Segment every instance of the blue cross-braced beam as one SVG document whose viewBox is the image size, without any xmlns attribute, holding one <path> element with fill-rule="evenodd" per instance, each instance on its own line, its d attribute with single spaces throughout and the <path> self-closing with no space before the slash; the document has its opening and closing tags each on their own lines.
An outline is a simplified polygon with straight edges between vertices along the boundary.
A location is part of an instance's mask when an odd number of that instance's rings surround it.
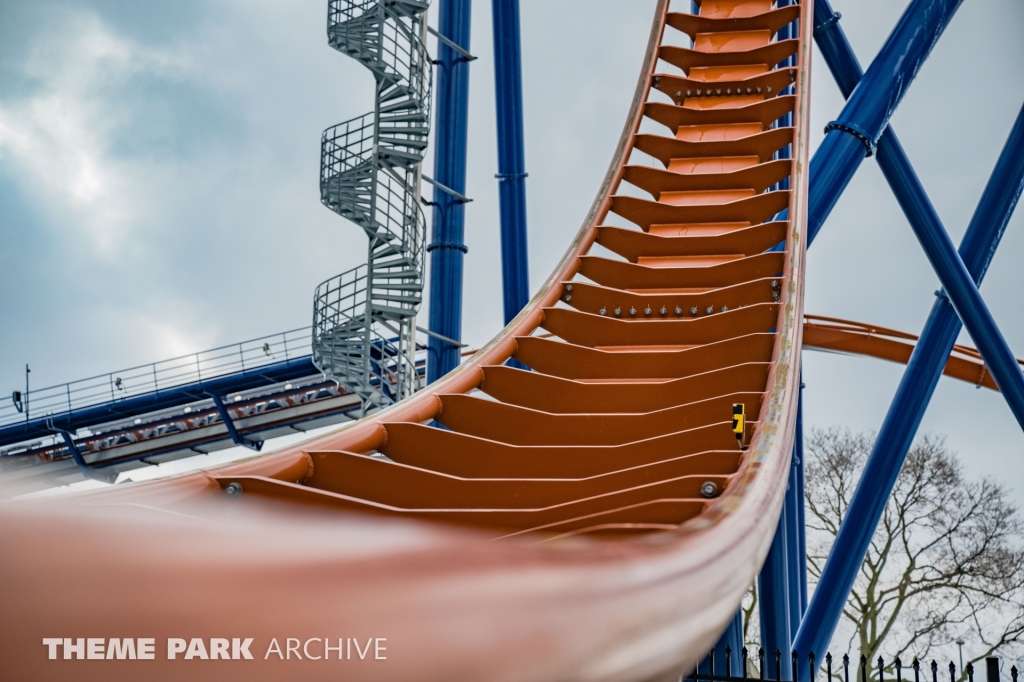
<svg viewBox="0 0 1024 682">
<path fill-rule="evenodd" d="M 891 49 L 888 42 L 861 82 L 865 87 L 855 86 L 838 120 L 829 125 L 825 139 L 811 163 L 809 198 L 809 239 L 813 239 L 864 157 L 875 152 L 877 142 L 878 161 L 938 277 L 1019 423 L 1024 429 L 1024 378 L 1011 351 L 934 209 L 893 132 L 886 130 L 888 119 L 909 83 L 961 0 L 915 0 L 890 37 L 906 36 L 904 48 Z M 815 15 L 823 17 L 817 24 L 832 32 L 838 30 L 838 22 L 829 22 L 830 7 L 823 3 L 816 7 Z M 855 59 L 842 82 L 848 85 L 857 70 Z M 892 88 L 877 88 L 878 81 L 890 76 Z"/>
<path fill-rule="evenodd" d="M 858 487 L 835 545 L 843 547 L 842 555 L 830 556 L 794 641 L 794 648 L 800 651 L 821 651 L 827 648 L 887 498 L 962 325 L 946 297 L 939 297 L 917 345 L 877 439 L 861 480 L 870 484 Z M 960 247 L 960 257 L 974 281 L 980 284 L 1024 185 L 1024 113 L 1022 109 Z M 815 7 L 816 41 L 844 95 L 851 94 L 861 75 L 860 66 L 827 1 L 817 0 Z M 885 174 L 896 192 L 923 191 L 911 171 Z M 879 139 L 880 163 L 910 166 L 904 155 L 884 153 L 896 138 L 890 128 Z M 912 221 L 920 217 L 907 211 Z M 910 182 L 909 190 L 899 183 Z"/>
</svg>

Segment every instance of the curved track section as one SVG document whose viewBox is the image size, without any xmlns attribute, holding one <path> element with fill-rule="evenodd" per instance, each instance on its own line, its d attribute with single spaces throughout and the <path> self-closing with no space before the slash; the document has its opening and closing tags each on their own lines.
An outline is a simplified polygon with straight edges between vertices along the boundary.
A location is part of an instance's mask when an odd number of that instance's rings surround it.
<svg viewBox="0 0 1024 682">
<path fill-rule="evenodd" d="M 902 364 L 908 363 L 918 339 L 916 335 L 869 324 L 822 316 L 805 315 L 803 338 L 805 348 L 846 354 L 868 356 Z M 955 345 L 944 369 L 943 375 L 996 391 L 999 390 L 979 351 L 969 346 Z M 1024 366 L 1024 360 L 1017 359 L 1018 364 Z"/>
<path fill-rule="evenodd" d="M 73 515 L 58 507 L 20 507 L 4 525 L 4 544 L 16 550 L 48 537 L 51 557 L 9 561 L 0 584 L 50 584 L 67 630 L 126 617 L 159 639 L 196 625 L 208 636 L 253 636 L 261 655 L 272 637 L 387 637 L 388 663 L 344 660 L 347 679 L 630 680 L 670 679 L 694 665 L 725 627 L 764 560 L 783 504 L 795 426 L 802 319 L 810 27 L 807 5 L 774 9 L 769 0 L 703 0 L 700 17 L 669 12 L 660 2 L 629 119 L 593 208 L 556 270 L 523 312 L 471 359 L 432 386 L 368 418 L 293 448 L 209 472 L 77 498 Z M 255 666 L 222 666 L 219 679 L 334 679 L 338 668 L 295 667 L 273 656 Z M 4 633 L 13 644 L 36 633 L 48 613 L 25 595 L 13 595 Z M 61 584 L 50 569 L 73 555 L 91 587 L 85 592 Z M 152 665 L 152 679 L 174 679 L 174 662 Z M 776 41 L 778 30 L 799 19 L 798 40 Z M 733 406 L 742 405 L 748 420 L 736 438 Z M 127 671 L 97 661 L 107 680 Z M 774 68 L 793 54 L 798 66 Z M 678 47 L 684 33 L 693 39 L 693 48 Z M 776 125 L 791 112 L 796 127 Z M 793 160 L 775 158 L 790 145 Z M 506 365 L 513 357 L 530 371 Z"/>
</svg>

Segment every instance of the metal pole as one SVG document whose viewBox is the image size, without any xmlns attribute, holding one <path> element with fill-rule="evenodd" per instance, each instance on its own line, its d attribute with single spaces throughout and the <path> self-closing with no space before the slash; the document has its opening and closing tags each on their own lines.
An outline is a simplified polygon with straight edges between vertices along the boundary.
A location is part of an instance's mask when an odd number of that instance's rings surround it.
<svg viewBox="0 0 1024 682">
<path fill-rule="evenodd" d="M 787 552 L 786 512 L 784 507 L 767 557 L 758 577 L 758 591 L 762 647 L 765 651 L 768 660 L 772 660 L 776 650 L 783 653 L 780 663 L 781 670 L 769 671 L 778 675 L 777 679 L 792 679 L 790 660 L 788 654 L 792 649 L 789 609 Z"/>
<path fill-rule="evenodd" d="M 962 0 L 913 0 L 864 76 L 852 93 L 838 120 L 829 124 L 825 138 L 811 161 L 808 206 L 808 238 L 812 241 L 864 158 L 874 153 L 875 144 L 888 123 L 890 117 Z"/>
<path fill-rule="evenodd" d="M 492 0 L 492 14 L 494 41 L 498 155 L 498 169 L 502 259 L 504 316 L 506 324 L 514 318 L 529 300 L 525 165 L 519 11 L 519 0 Z"/>
<path fill-rule="evenodd" d="M 429 329 L 437 334 L 461 341 L 461 317 L 464 244 L 464 206 L 458 198 L 435 186 L 433 194 L 433 214 L 432 243 L 426 246 L 431 255 Z M 466 58 L 444 41 L 438 41 L 438 48 L 436 89 L 437 95 L 435 141 L 434 180 L 464 196 L 466 173 L 469 69 Z M 441 0 L 439 10 L 439 34 L 468 52 L 470 44 L 471 0 Z M 433 382 L 456 367 L 460 360 L 459 348 L 431 336 L 429 342 L 428 382 Z"/>
<path fill-rule="evenodd" d="M 962 325 L 949 301 L 944 297 L 938 297 L 908 365 L 879 433 L 834 545 L 843 551 L 830 554 L 794 641 L 794 646 L 800 651 L 823 651 L 828 645 L 891 490 Z M 987 185 L 959 249 L 959 255 L 976 283 L 980 284 L 1024 187 L 1024 111 L 1022 107 Z M 822 48 L 826 61 L 835 55 Z"/>
</svg>

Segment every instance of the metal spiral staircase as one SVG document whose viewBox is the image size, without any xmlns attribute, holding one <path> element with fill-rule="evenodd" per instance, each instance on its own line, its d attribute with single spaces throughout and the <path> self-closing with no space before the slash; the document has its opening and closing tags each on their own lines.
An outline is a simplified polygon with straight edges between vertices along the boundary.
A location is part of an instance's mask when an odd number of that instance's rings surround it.
<svg viewBox="0 0 1024 682">
<path fill-rule="evenodd" d="M 325 130 L 322 139 L 320 188 L 324 205 L 363 228 L 369 239 L 367 263 L 321 283 L 315 292 L 312 349 L 314 363 L 322 372 L 362 397 L 364 413 L 388 405 L 415 391 L 420 381 L 415 364 L 415 317 L 422 299 L 425 231 L 425 219 L 419 204 L 420 167 L 429 134 L 430 63 L 425 44 L 427 0 L 330 0 L 327 32 L 330 46 L 366 65 L 376 78 L 376 101 L 374 111 Z"/>
</svg>

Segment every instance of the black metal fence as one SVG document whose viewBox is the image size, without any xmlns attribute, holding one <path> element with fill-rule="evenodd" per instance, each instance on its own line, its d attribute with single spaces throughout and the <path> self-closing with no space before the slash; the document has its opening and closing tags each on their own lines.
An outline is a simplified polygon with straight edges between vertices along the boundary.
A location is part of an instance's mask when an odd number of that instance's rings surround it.
<svg viewBox="0 0 1024 682">
<path fill-rule="evenodd" d="M 681 682 L 741 682 L 745 680 L 765 680 L 776 682 L 816 681 L 819 674 L 824 675 L 823 682 L 851 682 L 851 660 L 849 655 L 843 654 L 840 667 L 834 668 L 834 659 L 828 652 L 821 667 L 812 652 L 802 662 L 796 651 L 791 653 L 788 667 L 784 664 L 782 651 L 776 650 L 771 660 L 766 660 L 766 654 L 762 647 L 758 649 L 756 659 L 752 659 L 747 648 L 743 646 L 739 657 L 733 655 L 731 647 L 727 647 L 717 655 L 714 648 L 693 673 L 681 677 Z M 940 665 L 933 659 L 930 664 L 924 664 L 916 658 L 907 666 L 897 657 L 887 664 L 881 655 L 873 666 L 862 654 L 852 682 L 946 682 L 944 669 L 940 680 Z M 998 658 L 987 658 L 987 679 L 979 682 L 1000 682 Z M 948 665 L 949 682 L 955 682 L 959 679 L 956 665 L 951 661 Z M 968 663 L 964 670 L 967 682 L 975 682 L 973 664 Z M 1011 682 L 1018 682 L 1018 669 L 1014 666 L 1010 669 Z M 801 664 L 805 666 L 806 675 L 799 674 Z"/>
</svg>

